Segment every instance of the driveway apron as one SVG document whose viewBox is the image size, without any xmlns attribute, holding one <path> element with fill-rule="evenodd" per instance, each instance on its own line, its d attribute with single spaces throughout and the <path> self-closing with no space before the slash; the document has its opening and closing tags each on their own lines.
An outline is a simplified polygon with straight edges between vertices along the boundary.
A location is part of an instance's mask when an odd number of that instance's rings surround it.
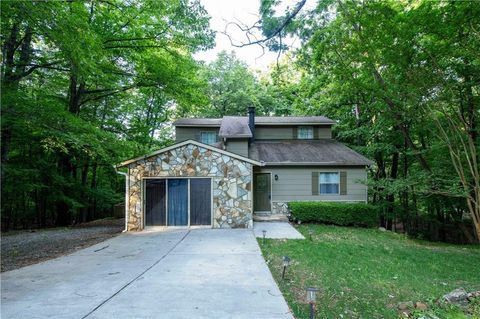
<svg viewBox="0 0 480 319">
<path fill-rule="evenodd" d="M 198 229 L 194 230 L 173 230 L 157 232 L 128 233 L 64 257 L 4 273 L 1 277 L 2 288 L 1 318 L 293 318 L 284 299 L 270 273 L 251 230 L 234 230 Z"/>
</svg>

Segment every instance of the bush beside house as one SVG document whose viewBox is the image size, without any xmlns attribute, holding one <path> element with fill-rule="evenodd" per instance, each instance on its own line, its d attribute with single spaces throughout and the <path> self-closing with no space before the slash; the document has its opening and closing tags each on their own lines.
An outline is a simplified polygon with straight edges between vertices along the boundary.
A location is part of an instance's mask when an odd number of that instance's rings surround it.
<svg viewBox="0 0 480 319">
<path fill-rule="evenodd" d="M 289 206 L 293 218 L 303 222 L 313 222 L 340 225 L 343 226 L 350 226 L 373 227 L 378 225 L 378 210 L 376 206 L 364 203 L 346 203 L 330 202 L 308 201 L 303 201 L 301 202 L 290 202 Z"/>
</svg>

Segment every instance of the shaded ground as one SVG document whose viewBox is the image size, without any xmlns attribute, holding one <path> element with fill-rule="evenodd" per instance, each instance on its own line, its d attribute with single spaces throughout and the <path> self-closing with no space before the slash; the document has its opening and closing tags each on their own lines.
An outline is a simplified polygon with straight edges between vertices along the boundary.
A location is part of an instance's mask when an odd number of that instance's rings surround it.
<svg viewBox="0 0 480 319">
<path fill-rule="evenodd" d="M 4 272 L 58 257 L 95 244 L 120 234 L 124 228 L 124 219 L 103 219 L 83 224 L 73 227 L 45 229 L 29 231 L 17 231 L 2 234 L 1 241 L 1 271 Z"/>
<path fill-rule="evenodd" d="M 303 225 L 295 227 L 307 238 L 303 240 L 282 240 L 266 239 L 264 245 L 262 239 L 258 240 L 271 271 L 296 318 L 309 318 L 309 307 L 306 301 L 305 287 L 321 287 L 317 300 L 316 318 L 400 318 L 397 309 L 400 302 L 421 302 L 427 304 L 429 309 L 424 311 L 407 309 L 412 312 L 409 318 L 449 318 L 453 319 L 480 318 L 480 300 L 469 304 L 466 309 L 455 307 L 437 305 L 435 301 L 443 295 L 457 288 L 464 287 L 468 292 L 480 290 L 480 273 L 478 269 L 480 262 L 480 245 L 465 246 L 437 243 L 410 239 L 403 235 L 390 232 L 382 232 L 378 230 L 318 225 Z M 292 260 L 282 281 L 282 258 L 285 254 Z"/>
</svg>

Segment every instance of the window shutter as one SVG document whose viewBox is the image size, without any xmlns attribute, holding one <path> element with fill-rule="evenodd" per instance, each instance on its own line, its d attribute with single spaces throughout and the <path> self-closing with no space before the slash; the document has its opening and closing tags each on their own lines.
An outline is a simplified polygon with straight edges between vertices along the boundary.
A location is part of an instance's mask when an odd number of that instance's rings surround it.
<svg viewBox="0 0 480 319">
<path fill-rule="evenodd" d="M 313 127 L 313 138 L 315 139 L 319 139 L 319 127 Z"/>
<path fill-rule="evenodd" d="M 292 130 L 293 135 L 293 139 L 298 139 L 298 136 L 297 127 L 293 127 Z"/>
<path fill-rule="evenodd" d="M 345 171 L 341 171 L 340 174 L 340 195 L 347 195 L 347 172 Z"/>
<path fill-rule="evenodd" d="M 319 195 L 319 173 L 317 172 L 312 172 L 312 195 Z"/>
</svg>

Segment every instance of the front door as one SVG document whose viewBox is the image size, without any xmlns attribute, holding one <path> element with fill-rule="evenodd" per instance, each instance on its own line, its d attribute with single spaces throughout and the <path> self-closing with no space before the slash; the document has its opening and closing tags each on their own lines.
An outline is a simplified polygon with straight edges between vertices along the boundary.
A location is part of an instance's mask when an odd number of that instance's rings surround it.
<svg viewBox="0 0 480 319">
<path fill-rule="evenodd" d="M 258 173 L 254 175 L 254 211 L 258 212 L 263 211 L 271 211 L 271 202 L 270 204 L 271 196 L 271 178 L 270 173 Z"/>
</svg>

